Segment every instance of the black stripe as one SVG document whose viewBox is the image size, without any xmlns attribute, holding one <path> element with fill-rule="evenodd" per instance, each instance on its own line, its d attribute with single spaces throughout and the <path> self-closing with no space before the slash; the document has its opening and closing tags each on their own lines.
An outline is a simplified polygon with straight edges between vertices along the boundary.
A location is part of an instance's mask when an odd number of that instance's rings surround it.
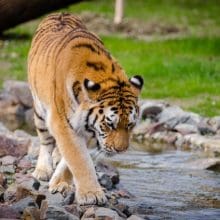
<svg viewBox="0 0 220 220">
<path fill-rule="evenodd" d="M 47 145 L 45 146 L 49 145 L 54 144 L 56 143 L 54 139 L 53 141 L 49 142 L 41 142 L 42 145 Z"/>
<path fill-rule="evenodd" d="M 42 133 L 47 132 L 48 132 L 48 129 L 44 128 L 46 129 L 42 128 L 40 128 L 36 127 L 37 130 Z"/>
<path fill-rule="evenodd" d="M 76 45 L 72 47 L 72 49 L 75 48 L 86 48 L 92 51 L 93 52 L 98 53 L 96 54 L 100 54 L 99 51 L 98 51 L 90 44 L 86 43 L 82 43 L 77 45 Z"/>
<path fill-rule="evenodd" d="M 101 71 L 99 70 L 105 71 L 105 65 L 101 62 L 91 62 L 87 61 L 86 64 L 88 67 L 92 68 L 97 71 Z"/>
<path fill-rule="evenodd" d="M 113 62 L 112 64 L 112 73 L 116 72 L 115 71 L 115 66 Z"/>
<path fill-rule="evenodd" d="M 35 107 L 34 109 L 34 113 L 37 117 L 39 119 L 43 121 L 45 121 L 36 111 Z"/>
<path fill-rule="evenodd" d="M 92 124 L 94 125 L 92 126 L 94 126 L 98 118 L 98 115 L 96 115 L 94 120 Z"/>
<path fill-rule="evenodd" d="M 66 116 L 65 118 L 69 126 L 73 131 L 74 129 L 72 125 L 71 125 L 70 121 Z"/>
<path fill-rule="evenodd" d="M 80 83 L 81 82 L 77 81 L 73 83 L 72 88 L 75 98 L 78 104 L 79 104 L 79 98 L 78 100 L 79 95 L 82 90 L 80 84 Z"/>
<path fill-rule="evenodd" d="M 93 41 L 95 42 L 93 43 L 97 43 L 103 45 L 103 43 L 94 35 L 87 31 L 83 29 L 77 28 L 78 29 L 73 29 L 73 30 L 69 32 L 62 38 L 60 43 L 64 42 L 63 43 L 61 46 L 59 51 L 60 51 L 64 48 L 65 48 L 68 43 L 73 40 L 77 38 L 84 38 L 89 39 Z M 99 47 L 101 48 L 100 45 Z"/>
<path fill-rule="evenodd" d="M 89 133 L 93 133 L 93 137 L 95 137 L 95 132 L 89 128 L 88 123 L 90 115 L 93 113 L 94 108 L 91 108 L 91 110 L 90 108 L 86 118 L 86 122 L 85 127 L 86 131 L 91 132 Z"/>
<path fill-rule="evenodd" d="M 54 142 L 54 140 L 53 136 L 49 136 L 44 140 L 51 140 L 51 138 Z"/>
</svg>

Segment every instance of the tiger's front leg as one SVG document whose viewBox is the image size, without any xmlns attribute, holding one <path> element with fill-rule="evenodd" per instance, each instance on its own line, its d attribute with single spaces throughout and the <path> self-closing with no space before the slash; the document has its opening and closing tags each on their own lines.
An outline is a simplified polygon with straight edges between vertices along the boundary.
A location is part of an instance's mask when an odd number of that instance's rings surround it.
<svg viewBox="0 0 220 220">
<path fill-rule="evenodd" d="M 86 146 L 85 138 L 77 134 L 71 127 L 64 116 L 63 118 L 57 113 L 55 112 L 51 114 L 50 124 L 51 130 L 57 142 L 57 145 L 61 154 L 67 165 L 73 175 L 73 177 L 76 189 L 76 199 L 78 203 L 82 205 L 89 204 L 103 204 L 107 201 L 104 193 L 101 187 L 98 182 L 94 166 Z M 53 181 L 53 177 L 50 183 L 50 189 L 56 188 L 56 181 Z M 64 179 L 61 180 L 64 182 Z"/>
</svg>

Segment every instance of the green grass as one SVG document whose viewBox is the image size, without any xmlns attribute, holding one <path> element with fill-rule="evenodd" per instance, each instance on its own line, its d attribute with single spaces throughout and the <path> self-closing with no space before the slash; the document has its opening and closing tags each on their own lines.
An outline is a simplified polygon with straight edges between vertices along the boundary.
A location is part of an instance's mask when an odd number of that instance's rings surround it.
<svg viewBox="0 0 220 220">
<path fill-rule="evenodd" d="M 156 40 L 147 41 L 118 37 L 120 36 L 102 36 L 103 41 L 109 50 L 119 61 L 126 71 L 129 76 L 133 74 L 139 74 L 143 76 L 145 81 L 145 85 L 142 94 L 142 98 L 164 99 L 178 103 L 186 109 L 194 111 L 207 116 L 220 115 L 220 33 L 219 29 L 220 23 L 220 18 L 218 1 L 184 0 L 177 1 L 171 0 L 137 0 L 139 1 L 126 0 L 125 16 L 131 19 L 140 19 L 147 22 L 154 21 L 170 24 L 177 24 L 181 26 L 185 26 L 190 30 L 182 39 Z M 37 20 L 17 27 L 7 32 L 10 35 L 20 36 L 20 38 L 13 37 L 0 41 L 0 82 L 6 79 L 15 79 L 26 80 L 26 60 L 28 51 L 33 33 L 39 21 Z M 109 17 L 113 17 L 114 1 L 110 1 L 96 0 L 97 1 L 84 2 L 70 7 L 65 10 L 79 13 L 85 10 L 96 13 L 102 13 Z"/>
</svg>

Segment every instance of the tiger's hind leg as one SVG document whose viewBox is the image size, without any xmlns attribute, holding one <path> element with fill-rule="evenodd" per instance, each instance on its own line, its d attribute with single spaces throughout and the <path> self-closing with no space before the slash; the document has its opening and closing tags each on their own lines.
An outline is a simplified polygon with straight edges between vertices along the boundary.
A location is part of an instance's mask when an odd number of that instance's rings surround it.
<svg viewBox="0 0 220 220">
<path fill-rule="evenodd" d="M 35 111 L 34 118 L 36 128 L 40 141 L 40 150 L 36 167 L 32 175 L 36 178 L 40 180 L 49 181 L 50 178 L 53 172 L 52 152 L 56 144 L 55 140 L 51 134 L 49 132 L 45 122 L 45 119 L 41 116 Z"/>
</svg>

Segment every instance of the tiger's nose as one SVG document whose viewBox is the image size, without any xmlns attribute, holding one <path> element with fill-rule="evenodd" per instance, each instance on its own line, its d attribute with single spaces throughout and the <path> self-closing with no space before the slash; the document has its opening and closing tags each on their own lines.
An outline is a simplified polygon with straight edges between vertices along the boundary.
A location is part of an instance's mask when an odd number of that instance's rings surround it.
<svg viewBox="0 0 220 220">
<path fill-rule="evenodd" d="M 115 150 L 118 152 L 122 152 L 126 150 L 127 150 L 127 149 L 129 145 L 129 136 L 127 132 L 122 130 L 118 132 L 115 135 L 114 141 L 113 142 L 115 143 L 113 143 L 115 147 Z"/>
</svg>

